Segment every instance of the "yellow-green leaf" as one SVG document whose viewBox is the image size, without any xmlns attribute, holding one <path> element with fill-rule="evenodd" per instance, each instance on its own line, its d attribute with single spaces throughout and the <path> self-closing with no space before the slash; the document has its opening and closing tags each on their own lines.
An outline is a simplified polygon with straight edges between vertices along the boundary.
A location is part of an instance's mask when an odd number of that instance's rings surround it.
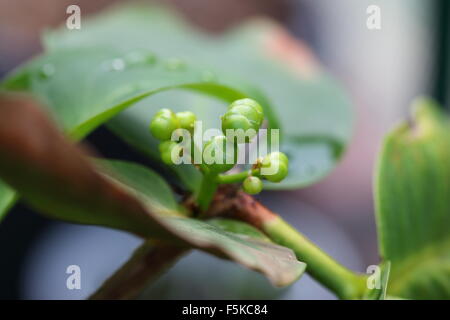
<svg viewBox="0 0 450 320">
<path fill-rule="evenodd" d="M 399 126 L 386 138 L 379 161 L 375 185 L 376 209 L 380 251 L 383 259 L 391 261 L 392 266 L 388 290 L 388 295 L 411 299 L 450 299 L 450 126 L 450 120 L 433 101 L 421 99 L 414 104 L 412 120 Z"/>
</svg>

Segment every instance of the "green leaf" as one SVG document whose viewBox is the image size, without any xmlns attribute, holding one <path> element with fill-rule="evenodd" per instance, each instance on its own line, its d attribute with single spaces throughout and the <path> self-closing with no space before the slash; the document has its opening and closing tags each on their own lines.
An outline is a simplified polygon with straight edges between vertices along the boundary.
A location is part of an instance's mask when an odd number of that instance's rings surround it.
<svg viewBox="0 0 450 320">
<path fill-rule="evenodd" d="M 276 286 L 285 286 L 297 279 L 304 271 L 306 264 L 297 261 L 290 249 L 275 245 L 263 234 L 253 227 L 243 222 L 224 219 L 214 219 L 207 222 L 193 219 L 160 217 L 166 223 L 166 227 L 172 230 L 193 247 L 203 249 L 216 255 L 230 258 L 250 268 L 265 273 Z M 121 161 L 114 161 L 102 160 L 101 165 L 108 168 L 108 175 L 122 184 L 143 203 L 150 203 L 150 209 L 160 208 L 161 202 L 165 203 L 164 208 L 155 211 L 164 213 L 168 209 L 172 211 L 177 210 L 175 201 L 169 188 L 163 179 L 149 169 L 142 166 Z"/>
<path fill-rule="evenodd" d="M 340 87 L 318 66 L 309 50 L 301 43 L 290 37 L 282 27 L 268 20 L 258 20 L 250 22 L 217 39 L 201 33 L 185 23 L 183 19 L 163 7 L 147 6 L 129 6 L 124 8 L 114 9 L 84 23 L 83 29 L 78 32 L 68 32 L 65 28 L 55 32 L 48 33 L 45 38 L 47 49 L 51 51 L 63 48 L 73 48 L 106 46 L 126 50 L 145 47 L 160 56 L 167 57 L 175 54 L 188 63 L 200 63 L 205 66 L 204 77 L 223 80 L 223 73 L 235 76 L 229 82 L 240 88 L 242 85 L 235 79 L 242 79 L 259 87 L 276 110 L 269 109 L 264 101 L 260 101 L 265 108 L 265 112 L 273 128 L 277 128 L 278 121 L 284 134 L 281 150 L 289 154 L 291 165 L 289 177 L 279 184 L 266 183 L 266 189 L 290 189 L 309 185 L 322 178 L 334 168 L 350 138 L 352 118 L 348 100 Z M 148 107 L 130 109 L 122 113 L 110 123 L 110 127 L 129 143 L 150 154 L 148 141 L 150 141 L 145 121 L 150 116 Z M 224 108 L 218 108 L 213 112 L 204 107 L 200 119 L 218 119 Z M 191 189 L 195 187 L 196 180 L 185 178 L 183 182 L 188 182 Z M 249 95 L 258 100 L 265 98 L 253 90 Z M 174 100 L 154 100 L 158 106 L 165 105 L 164 101 Z M 188 105 L 189 101 L 182 97 L 180 101 Z M 185 173 L 190 177 L 196 173 Z"/>
<path fill-rule="evenodd" d="M 194 219 L 178 218 L 168 218 L 167 221 L 170 226 L 178 235 L 195 248 L 199 248 L 216 255 L 233 260 L 251 269 L 265 274 L 274 285 L 280 287 L 289 285 L 300 277 L 305 270 L 306 264 L 297 260 L 294 254 L 290 249 L 257 239 L 250 238 L 246 235 L 228 232 L 209 223 Z"/>
<path fill-rule="evenodd" d="M 351 119 L 348 102 L 341 90 L 313 61 L 308 50 L 300 43 L 294 41 L 277 25 L 269 21 L 251 22 L 217 40 L 195 31 L 166 9 L 145 6 L 124 8 L 112 11 L 85 23 L 83 29 L 76 32 L 67 32 L 66 28 L 48 34 L 45 39 L 48 54 L 38 58 L 16 71 L 2 85 L 4 89 L 29 91 L 46 103 L 62 128 L 75 139 L 81 139 L 91 131 L 120 112 L 155 93 L 171 89 L 186 89 L 229 101 L 246 96 L 253 97 L 262 104 L 271 127 L 277 128 L 280 117 L 284 136 L 281 149 L 290 156 L 290 174 L 281 184 L 266 183 L 266 189 L 295 188 L 311 184 L 323 177 L 333 169 L 349 139 Z M 167 101 L 177 101 L 181 108 L 185 108 L 184 103 L 191 106 L 185 95 L 171 90 L 171 98 L 163 94 L 122 113 L 110 123 L 110 127 L 130 144 L 158 159 L 156 143 L 147 130 L 148 122 L 153 114 L 152 106 L 168 106 Z M 195 95 L 195 104 L 204 105 L 198 109 L 201 120 L 218 119 L 226 106 Z M 198 171 L 189 164 L 171 167 L 188 189 L 193 190 L 199 185 Z M 11 193 L 5 193 L 0 198 L 5 199 L 1 207 L 6 208 L 12 206 Z M 246 81 L 257 84 L 269 97 L 268 101 L 259 90 L 249 86 Z M 269 103 L 276 103 L 277 113 L 269 107 Z"/>
<path fill-rule="evenodd" d="M 163 236 L 168 234 L 160 228 L 159 222 L 149 216 L 142 204 L 133 204 L 134 199 L 121 188 L 102 177 L 92 169 L 91 165 L 79 150 L 73 145 L 68 143 L 58 130 L 41 111 L 33 101 L 20 96 L 10 95 L 0 95 L 0 177 L 16 190 L 36 209 L 44 212 L 54 218 L 80 223 L 102 225 L 124 230 L 143 236 L 154 234 Z M 131 219 L 127 212 L 133 210 Z"/>
<path fill-rule="evenodd" d="M 223 76 L 224 82 L 205 80 L 205 68 L 178 61 L 176 66 L 173 60 L 156 58 L 154 52 L 142 49 L 125 49 L 100 45 L 98 46 L 56 50 L 35 59 L 9 76 L 2 85 L 3 89 L 28 91 L 44 102 L 63 131 L 76 140 L 82 139 L 94 129 L 125 109 L 154 94 L 168 90 L 181 89 L 197 92 L 230 102 L 248 95 L 225 84 L 234 82 Z M 195 169 L 190 165 L 173 166 L 173 169 L 186 184 L 191 184 L 192 190 L 199 178 Z M 146 149 L 157 150 L 157 142 L 148 133 L 148 123 L 151 118 L 151 114 L 145 118 L 139 118 L 149 140 L 141 140 Z M 265 100 L 253 89 L 242 83 L 241 87 L 251 95 Z M 5 198 L 3 207 L 12 206 L 11 195 L 6 193 L 0 198 Z M 133 127 L 126 126 L 130 131 Z"/>
<path fill-rule="evenodd" d="M 120 187 L 126 189 L 143 203 L 147 205 L 150 209 L 159 212 L 163 212 L 167 211 L 169 213 L 180 212 L 181 208 L 179 207 L 171 189 L 164 179 L 163 179 L 155 172 L 140 165 L 125 162 L 116 160 L 108 160 L 96 159 L 95 163 L 100 171 L 104 173 L 106 177 L 110 178 L 112 182 L 118 183 Z"/>
<path fill-rule="evenodd" d="M 179 209 L 167 184 L 155 173 L 138 165 L 115 161 L 109 162 L 95 160 L 95 166 L 87 155 L 64 138 L 34 102 L 19 96 L 0 96 L 0 177 L 6 181 L 21 194 L 26 202 L 38 211 L 51 217 L 71 222 L 104 226 L 127 231 L 144 238 L 155 238 L 178 245 L 201 249 L 215 255 L 235 261 L 251 269 L 263 273 L 277 286 L 287 285 L 298 278 L 304 272 L 305 264 L 298 261 L 291 250 L 243 235 L 228 232 L 207 222 L 181 217 L 184 213 Z"/>
<path fill-rule="evenodd" d="M 411 299 L 450 299 L 450 203 L 448 199 L 450 192 L 450 120 L 432 101 L 421 99 L 416 102 L 412 122 L 403 124 L 393 131 L 385 140 L 377 171 L 376 187 L 376 211 L 380 249 L 383 259 L 390 260 L 392 264 L 388 295 Z"/>
<path fill-rule="evenodd" d="M 242 235 L 245 235 L 249 237 L 261 240 L 270 242 L 270 239 L 263 233 L 254 227 L 246 223 L 240 221 L 222 218 L 215 218 L 207 221 L 209 223 L 220 228 L 225 231 Z"/>
<path fill-rule="evenodd" d="M 205 82 L 202 77 L 202 69 L 191 64 L 183 64 L 180 68 L 172 69 L 167 66 L 167 61 L 151 61 L 154 52 L 139 50 L 140 60 L 130 62 L 131 57 L 136 53 L 132 50 L 125 51 L 112 47 L 97 46 L 93 48 L 62 49 L 54 51 L 35 59 L 7 79 L 3 85 L 5 89 L 14 90 L 26 90 L 34 95 L 47 105 L 58 124 L 72 137 L 76 139 L 81 139 L 97 127 L 128 107 L 153 94 L 172 89 L 183 89 L 195 91 L 214 96 L 229 102 L 247 96 L 243 93 L 219 82 Z"/>
</svg>

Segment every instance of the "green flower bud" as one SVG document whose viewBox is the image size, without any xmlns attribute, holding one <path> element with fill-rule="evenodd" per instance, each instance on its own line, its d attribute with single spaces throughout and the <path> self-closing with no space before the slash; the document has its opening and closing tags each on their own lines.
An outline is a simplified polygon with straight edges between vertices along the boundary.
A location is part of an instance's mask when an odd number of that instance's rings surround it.
<svg viewBox="0 0 450 320">
<path fill-rule="evenodd" d="M 288 169 L 286 165 L 282 162 L 279 162 L 277 166 L 277 170 L 275 173 L 263 176 L 268 180 L 276 183 L 281 181 L 286 177 L 288 173 Z M 275 166 L 277 164 L 274 162 L 271 164 Z"/>
<path fill-rule="evenodd" d="M 158 139 L 163 141 L 166 140 L 170 140 L 173 131 L 179 128 L 180 124 L 178 119 L 175 114 L 171 110 L 167 109 L 162 109 L 156 113 L 152 120 L 150 124 L 150 130 L 153 136 Z"/>
<path fill-rule="evenodd" d="M 230 114 L 226 113 L 222 118 L 222 129 L 225 134 L 227 129 L 242 129 L 245 131 L 249 129 L 254 129 L 254 123 L 249 120 L 248 118 L 243 115 L 230 113 Z"/>
<path fill-rule="evenodd" d="M 272 152 L 264 157 L 263 160 L 263 164 L 264 166 L 264 162 L 269 163 L 271 162 L 269 161 L 279 161 L 283 163 L 287 166 L 288 166 L 289 162 L 288 158 L 284 153 L 280 152 Z"/>
<path fill-rule="evenodd" d="M 258 177 L 250 176 L 246 178 L 243 183 L 243 190 L 247 193 L 252 195 L 257 194 L 261 192 L 263 188 L 263 184 L 261 180 Z"/>
<path fill-rule="evenodd" d="M 194 113 L 190 111 L 183 111 L 185 112 L 180 112 L 176 113 L 176 117 L 178 118 L 180 125 L 181 128 L 188 130 L 191 132 L 193 131 L 195 122 L 196 121 L 196 117 Z"/>
<path fill-rule="evenodd" d="M 259 129 L 264 119 L 264 115 L 262 107 L 255 101 L 251 99 L 241 99 L 235 101 L 228 107 L 228 111 L 222 116 L 222 130 L 226 135 L 226 130 L 231 129 L 241 129 L 245 131 L 249 129 L 253 129 L 254 133 L 246 139 L 248 140 L 251 139 L 256 133 Z"/>
<path fill-rule="evenodd" d="M 174 164 L 172 157 L 173 150 L 178 150 L 174 152 L 182 152 L 182 148 L 175 142 L 170 140 L 168 140 L 161 143 L 160 142 L 159 148 L 162 160 L 165 164 L 170 165 Z"/>
<path fill-rule="evenodd" d="M 162 153 L 168 150 L 175 145 L 176 145 L 176 142 L 169 140 L 168 140 L 160 143 L 158 147 L 160 152 L 161 153 Z"/>
<path fill-rule="evenodd" d="M 237 105 L 245 105 L 250 106 L 252 107 L 262 115 L 264 115 L 264 113 L 263 109 L 259 103 L 252 99 L 246 98 L 242 99 L 240 99 L 233 102 L 229 107 L 229 108 L 233 107 Z"/>
<path fill-rule="evenodd" d="M 245 116 L 248 120 L 253 122 L 257 124 L 259 130 L 259 126 L 263 123 L 264 117 L 263 113 L 261 113 L 254 107 L 250 105 L 242 104 L 238 104 L 230 107 L 229 108 L 227 112 L 231 114 L 237 114 Z"/>
<path fill-rule="evenodd" d="M 234 167 L 237 160 L 237 150 L 236 146 L 228 141 L 225 136 L 216 136 L 206 143 L 203 150 L 203 163 L 211 172 L 216 174 L 224 172 L 229 170 Z"/>
<path fill-rule="evenodd" d="M 265 156 L 262 161 L 262 168 L 275 168 L 277 172 L 271 172 L 271 174 L 264 174 L 263 177 L 272 182 L 279 182 L 283 180 L 287 176 L 288 172 L 288 160 L 287 156 L 283 153 L 279 152 L 275 152 Z"/>
</svg>

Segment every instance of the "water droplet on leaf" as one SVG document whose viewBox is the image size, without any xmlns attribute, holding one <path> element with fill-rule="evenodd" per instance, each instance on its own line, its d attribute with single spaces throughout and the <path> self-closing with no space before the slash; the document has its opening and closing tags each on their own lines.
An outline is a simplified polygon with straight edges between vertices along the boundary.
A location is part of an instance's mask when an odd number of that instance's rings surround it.
<svg viewBox="0 0 450 320">
<path fill-rule="evenodd" d="M 177 58 L 173 58 L 168 60 L 167 60 L 165 64 L 166 69 L 172 71 L 178 71 L 183 70 L 186 66 L 185 62 L 182 60 Z"/>
<path fill-rule="evenodd" d="M 202 72 L 201 77 L 202 81 L 209 82 L 213 81 L 217 78 L 216 77 L 215 73 L 209 70 L 207 70 Z"/>
<path fill-rule="evenodd" d="M 124 58 L 128 66 L 129 65 L 136 65 L 149 64 L 153 64 L 157 61 L 156 55 L 148 51 L 144 50 L 137 50 L 129 53 Z"/>
<path fill-rule="evenodd" d="M 121 71 L 125 69 L 125 63 L 123 59 L 117 58 L 115 59 L 113 59 L 111 63 L 112 69 L 115 71 Z"/>
<path fill-rule="evenodd" d="M 120 58 L 116 58 L 105 62 L 102 64 L 102 68 L 106 71 L 122 71 L 125 69 L 126 65 L 124 60 Z"/>
</svg>

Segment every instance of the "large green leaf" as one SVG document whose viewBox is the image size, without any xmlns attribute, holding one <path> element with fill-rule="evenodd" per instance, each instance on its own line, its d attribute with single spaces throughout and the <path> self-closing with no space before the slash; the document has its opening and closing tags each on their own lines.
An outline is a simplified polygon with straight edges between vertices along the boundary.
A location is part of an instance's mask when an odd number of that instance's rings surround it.
<svg viewBox="0 0 450 320">
<path fill-rule="evenodd" d="M 66 29 L 48 34 L 45 41 L 48 54 L 33 61 L 13 74 L 3 84 L 3 88 L 29 91 L 44 101 L 62 127 L 74 138 L 79 139 L 119 112 L 154 93 L 170 89 L 181 88 L 204 93 L 229 101 L 245 96 L 254 97 L 262 103 L 271 126 L 278 127 L 277 115 L 281 118 L 286 133 L 282 148 L 290 157 L 290 176 L 281 184 L 267 184 L 266 188 L 293 188 L 309 184 L 319 179 L 332 169 L 349 139 L 350 119 L 347 100 L 338 87 L 312 63 L 307 50 L 291 40 L 280 27 L 268 21 L 251 23 L 217 40 L 196 32 L 171 13 L 165 9 L 145 6 L 116 10 L 84 24 L 83 30 L 68 33 Z M 126 110 L 110 124 L 111 128 L 128 142 L 156 158 L 156 142 L 147 131 L 148 121 L 153 113 L 147 102 L 139 107 Z M 190 165 L 172 167 L 189 189 L 195 189 L 199 182 L 198 172 Z M 264 96 L 257 90 L 248 86 L 241 78 L 257 84 L 268 93 L 271 102 L 276 102 L 279 111 L 275 115 Z M 201 120 L 216 119 L 223 109 L 212 110 L 206 106 L 200 116 Z M 12 204 L 12 192 L 0 195 L 2 212 Z M 182 95 L 174 93 L 170 101 L 187 102 Z M 165 106 L 166 99 L 156 100 L 152 105 Z M 240 88 L 238 92 L 225 84 Z M 173 59 L 180 57 L 184 60 Z"/>
<path fill-rule="evenodd" d="M 426 100 L 418 100 L 415 106 L 412 122 L 403 124 L 396 129 L 386 138 L 379 161 L 376 184 L 376 208 L 380 250 L 383 259 L 390 260 L 392 264 L 388 294 L 403 298 L 418 299 L 450 299 L 450 121 L 433 102 Z"/>
<path fill-rule="evenodd" d="M 215 218 L 207 221 L 209 223 L 222 229 L 228 232 L 249 236 L 249 237 L 259 239 L 268 242 L 272 241 L 263 233 L 261 231 L 250 225 L 241 221 L 223 218 Z"/>
<path fill-rule="evenodd" d="M 10 90 L 24 90 L 31 93 L 44 102 L 61 128 L 73 138 L 78 139 L 82 138 L 100 125 L 128 107 L 153 94 L 172 89 L 183 89 L 195 91 L 214 96 L 228 102 L 248 96 L 241 91 L 237 90 L 218 81 L 205 81 L 203 77 L 203 69 L 197 66 L 183 64 L 183 67 L 171 68 L 167 61 L 153 60 L 154 53 L 146 50 L 137 52 L 130 50 L 124 50 L 114 47 L 98 46 L 93 48 L 83 47 L 79 48 L 55 50 L 35 59 L 12 75 L 4 82 L 3 87 Z"/>
<path fill-rule="evenodd" d="M 153 171 L 139 165 L 120 161 L 97 159 L 95 161 L 99 171 L 112 180 L 112 182 L 118 183 L 121 188 L 125 189 L 131 193 L 143 203 L 148 205 L 149 209 L 159 212 L 176 213 L 181 213 L 183 209 L 179 207 L 171 189 L 162 177 Z"/>
<path fill-rule="evenodd" d="M 259 20 L 250 22 L 217 39 L 201 33 L 185 23 L 183 19 L 166 9 L 160 7 L 148 6 L 137 7 L 133 6 L 113 10 L 83 23 L 83 29 L 77 32 L 68 32 L 65 28 L 55 32 L 50 32 L 45 38 L 48 51 L 64 48 L 98 47 L 105 46 L 125 50 L 146 48 L 159 56 L 166 57 L 175 55 L 188 63 L 200 63 L 205 66 L 205 77 L 212 79 L 221 79 L 223 73 L 238 77 L 258 86 L 276 108 L 276 115 L 270 108 L 265 110 L 273 125 L 279 117 L 284 136 L 282 148 L 290 157 L 290 173 L 287 179 L 279 184 L 266 183 L 266 188 L 276 189 L 295 188 L 308 185 L 323 177 L 334 167 L 350 137 L 351 127 L 351 117 L 348 100 L 339 86 L 318 67 L 308 49 L 302 44 L 294 40 L 278 25 L 268 20 Z M 123 112 L 109 124 L 111 128 L 128 142 L 151 154 L 154 143 L 147 129 L 147 121 L 153 114 L 146 104 Z M 203 112 L 199 111 L 201 120 L 218 119 L 224 108 L 217 108 L 214 112 L 203 107 Z M 170 100 L 154 100 L 159 107 Z M 189 101 L 182 95 L 179 101 L 188 105 Z M 191 179 L 187 178 L 188 182 L 195 186 Z M 241 83 L 233 82 L 240 88 Z"/>
<path fill-rule="evenodd" d="M 115 161 L 109 162 L 95 160 L 95 167 L 85 153 L 66 140 L 33 102 L 16 96 L 0 96 L 0 177 L 14 187 L 33 208 L 52 217 L 76 223 L 99 225 L 128 231 L 144 238 L 156 238 L 173 244 L 201 249 L 223 258 L 231 259 L 249 268 L 265 274 L 275 285 L 284 286 L 297 279 L 304 272 L 305 264 L 298 261 L 291 250 L 235 232 L 231 233 L 209 223 L 184 217 L 184 213 L 178 206 L 167 184 L 155 173 L 139 165 Z"/>
<path fill-rule="evenodd" d="M 205 68 L 189 64 L 183 64 L 170 60 L 155 60 L 154 53 L 147 50 L 127 50 L 99 45 L 93 48 L 84 47 L 56 50 L 35 59 L 9 76 L 2 85 L 3 89 L 28 91 L 44 102 L 61 129 L 75 139 L 81 139 L 97 127 L 128 107 L 153 94 L 168 90 L 181 89 L 202 93 L 229 102 L 247 96 L 254 97 L 261 101 L 265 101 L 258 91 L 244 84 L 239 87 L 248 93 L 244 93 L 225 84 L 234 82 L 225 75 L 218 80 L 205 79 Z M 195 169 L 190 165 L 172 166 L 184 182 L 194 187 L 199 178 Z M 0 189 L 0 213 L 5 212 L 13 202 L 12 192 L 4 192 Z M 148 147 L 153 143 L 154 149 L 157 142 L 151 136 L 148 141 L 140 141 Z M 139 119 L 147 122 L 144 126 L 146 132 L 150 117 Z M 270 108 L 266 102 L 265 107 Z"/>
</svg>

